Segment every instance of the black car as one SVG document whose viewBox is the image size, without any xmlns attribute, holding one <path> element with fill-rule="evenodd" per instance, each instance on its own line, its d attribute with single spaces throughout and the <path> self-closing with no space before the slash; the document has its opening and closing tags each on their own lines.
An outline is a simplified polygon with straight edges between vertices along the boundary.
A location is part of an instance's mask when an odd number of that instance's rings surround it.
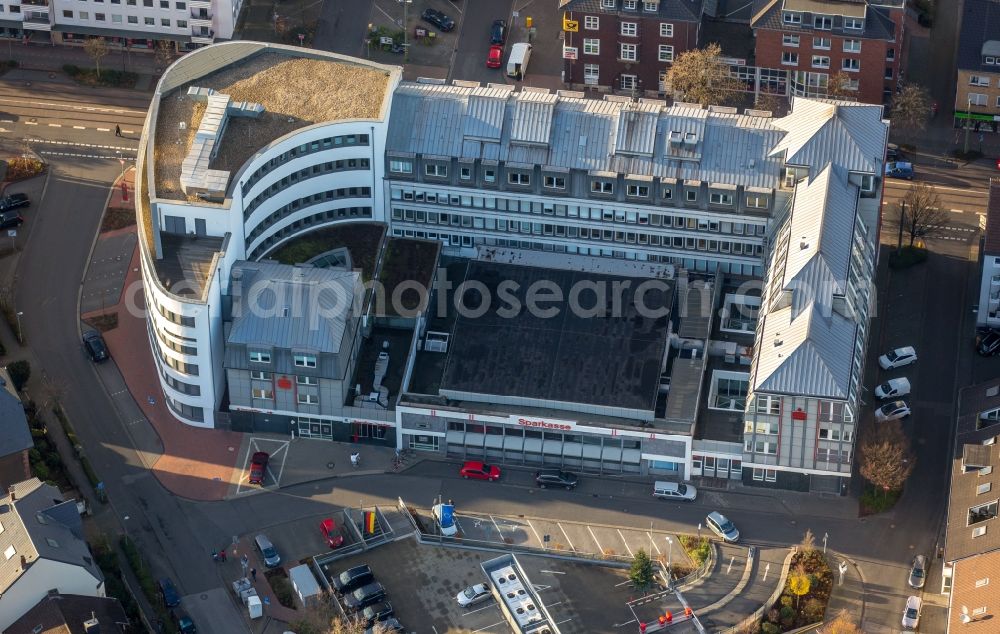
<svg viewBox="0 0 1000 634">
<path fill-rule="evenodd" d="M 4 229 L 15 228 L 21 225 L 24 221 L 23 217 L 16 211 L 10 210 L 1 212 L 0 213 L 0 229 Z"/>
<path fill-rule="evenodd" d="M 109 357 L 109 351 L 100 333 L 93 331 L 87 331 L 82 336 L 84 348 L 92 361 L 97 362 L 106 361 Z"/>
<path fill-rule="evenodd" d="M 545 488 L 548 486 L 562 487 L 568 490 L 574 488 L 578 483 L 578 479 L 576 475 L 569 472 L 558 470 L 544 470 L 536 473 L 535 478 L 536 482 L 540 488 Z"/>
<path fill-rule="evenodd" d="M 421 19 L 434 25 L 446 32 L 453 30 L 455 26 L 454 20 L 442 12 L 429 8 L 421 14 Z"/>
<path fill-rule="evenodd" d="M 364 608 L 361 616 L 366 628 L 373 627 L 376 622 L 384 622 L 395 614 L 392 605 L 385 599 Z"/>
<path fill-rule="evenodd" d="M 331 583 L 336 591 L 341 594 L 349 592 L 359 587 L 374 581 L 374 576 L 371 568 L 367 565 L 359 565 L 344 571 L 331 579 Z"/>
<path fill-rule="evenodd" d="M 507 31 L 507 26 L 504 20 L 498 19 L 492 23 L 491 27 L 490 44 L 499 44 L 501 45 L 505 43 Z"/>
<path fill-rule="evenodd" d="M 980 338 L 977 347 L 977 352 L 982 356 L 992 356 L 1000 353 L 1000 332 L 993 330 L 991 330 Z"/>
<path fill-rule="evenodd" d="M 30 201 L 28 196 L 22 193 L 16 193 L 0 199 L 0 212 L 4 212 L 20 208 L 30 206 Z"/>
<path fill-rule="evenodd" d="M 352 611 L 357 611 L 362 609 L 367 606 L 374 604 L 385 598 L 386 592 L 381 583 L 377 582 L 372 582 L 355 590 L 344 596 L 344 605 L 347 610 Z"/>
</svg>

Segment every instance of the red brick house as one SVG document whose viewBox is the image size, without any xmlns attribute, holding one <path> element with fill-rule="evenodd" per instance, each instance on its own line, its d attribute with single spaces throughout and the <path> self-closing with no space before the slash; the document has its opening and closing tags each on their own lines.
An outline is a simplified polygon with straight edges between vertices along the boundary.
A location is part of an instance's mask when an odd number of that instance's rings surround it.
<svg viewBox="0 0 1000 634">
<path fill-rule="evenodd" d="M 905 68 L 907 37 L 905 12 L 907 0 L 755 0 L 751 22 L 755 37 L 755 63 L 758 67 L 789 70 L 790 94 L 802 96 L 826 96 L 829 78 L 843 71 L 861 103 L 886 104 L 895 92 Z"/>
<path fill-rule="evenodd" d="M 683 52 L 697 47 L 703 9 L 703 0 L 560 0 L 560 7 L 567 19 L 577 23 L 578 31 L 565 33 L 564 45 L 571 53 L 575 52 L 576 59 L 564 59 L 564 82 L 575 88 L 599 86 L 622 92 L 662 92 L 666 70 L 675 58 Z"/>
</svg>

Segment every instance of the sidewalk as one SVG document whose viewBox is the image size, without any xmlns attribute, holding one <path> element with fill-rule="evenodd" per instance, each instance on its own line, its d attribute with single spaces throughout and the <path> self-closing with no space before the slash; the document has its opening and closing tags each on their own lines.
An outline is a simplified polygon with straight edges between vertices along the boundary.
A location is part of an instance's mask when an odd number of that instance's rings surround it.
<svg viewBox="0 0 1000 634">
<path fill-rule="evenodd" d="M 866 590 L 865 583 L 860 570 L 852 560 L 831 551 L 827 558 L 834 576 L 834 582 L 826 613 L 826 621 L 832 620 L 842 611 L 846 611 L 856 624 L 861 624 L 863 630 L 867 632 L 873 632 L 864 621 L 866 601 Z M 840 565 L 841 561 L 846 564 L 841 584 Z"/>
<path fill-rule="evenodd" d="M 17 61 L 20 68 L 50 71 L 61 71 L 64 65 L 70 64 L 89 69 L 94 66 L 93 61 L 81 47 L 45 44 L 27 44 L 15 43 L 8 40 L 6 50 L 0 41 L 0 57 Z M 141 74 L 156 75 L 163 71 L 158 66 L 151 51 L 134 49 L 122 50 L 118 47 L 109 46 L 109 53 L 102 61 L 102 68 L 124 70 Z"/>
</svg>

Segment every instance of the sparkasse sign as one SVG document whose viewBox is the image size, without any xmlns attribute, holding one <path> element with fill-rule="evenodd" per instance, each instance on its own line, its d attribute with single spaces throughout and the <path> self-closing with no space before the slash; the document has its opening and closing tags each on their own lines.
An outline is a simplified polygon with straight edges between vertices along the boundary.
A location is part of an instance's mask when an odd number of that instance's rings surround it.
<svg viewBox="0 0 1000 634">
<path fill-rule="evenodd" d="M 548 420 L 512 415 L 510 417 L 511 423 L 523 427 L 554 430 L 570 430 L 575 428 L 575 424 L 569 421 L 553 420 Z"/>
</svg>

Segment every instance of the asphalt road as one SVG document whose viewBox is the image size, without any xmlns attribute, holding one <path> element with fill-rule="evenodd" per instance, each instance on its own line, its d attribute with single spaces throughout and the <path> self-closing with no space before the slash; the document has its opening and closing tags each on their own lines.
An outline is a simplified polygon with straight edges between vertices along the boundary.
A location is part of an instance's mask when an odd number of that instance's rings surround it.
<svg viewBox="0 0 1000 634">
<path fill-rule="evenodd" d="M 328 0 L 323 3 L 314 39 L 315 46 L 320 49 L 357 57 L 363 57 L 364 39 L 371 16 L 372 8 L 372 0 L 352 0 L 348 1 Z"/>
<path fill-rule="evenodd" d="M 449 71 L 448 78 L 483 82 L 505 83 L 503 68 L 497 69 L 487 68 L 485 64 L 490 46 L 490 29 L 494 20 L 501 19 L 509 23 L 512 9 L 512 0 L 468 0 L 461 23 L 454 63 Z M 508 41 L 505 45 L 502 59 L 505 64 L 510 50 L 510 40 L 508 31 Z"/>
</svg>

